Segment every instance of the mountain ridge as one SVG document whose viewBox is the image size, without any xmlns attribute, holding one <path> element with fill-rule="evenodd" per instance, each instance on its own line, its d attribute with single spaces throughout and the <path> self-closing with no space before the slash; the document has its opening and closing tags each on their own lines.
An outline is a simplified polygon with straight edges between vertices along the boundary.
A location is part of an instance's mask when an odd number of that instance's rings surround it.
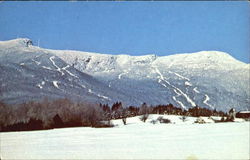
<svg viewBox="0 0 250 160">
<path fill-rule="evenodd" d="M 116 55 L 111 54 L 107 54 L 92 52 L 81 51 L 75 50 L 59 50 L 42 48 L 35 46 L 34 47 L 38 47 L 35 49 L 42 49 L 53 52 L 69 52 L 74 54 L 78 53 L 79 54 L 86 54 L 100 56 L 107 56 L 124 57 L 128 57 L 126 56 L 137 58 L 155 57 L 155 59 L 161 58 L 160 59 L 176 57 L 177 56 L 188 56 L 192 55 L 198 58 L 201 56 L 202 57 L 210 58 L 216 55 L 218 57 L 227 57 L 227 58 L 232 60 L 232 59 L 242 63 L 250 65 L 250 63 L 246 63 L 236 59 L 229 54 L 225 52 L 213 50 L 193 52 L 187 53 L 177 53 L 169 55 L 163 56 L 159 56 L 155 54 L 150 54 L 140 55 L 136 56 L 127 54 L 114 54 Z M 26 46 L 31 45 L 33 46 L 33 43 L 31 39 L 27 38 L 16 38 L 18 39 L 14 39 L 5 41 L 0 41 L 0 45 L 10 46 L 13 47 L 13 46 L 18 47 L 28 47 Z"/>
<path fill-rule="evenodd" d="M 140 103 L 146 102 L 149 104 L 155 104 L 172 103 L 177 106 L 186 109 L 197 105 L 212 108 L 216 108 L 225 110 L 232 107 L 239 108 L 249 109 L 249 82 L 249 72 L 250 65 L 237 60 L 225 52 L 215 51 L 202 51 L 194 53 L 175 54 L 167 56 L 147 55 L 139 56 L 102 54 L 86 52 L 66 50 L 58 50 L 44 49 L 36 46 L 32 46 L 32 41 L 26 38 L 0 42 L 0 53 L 1 63 L 4 64 L 8 61 L 20 65 L 24 59 L 15 53 L 21 53 L 22 56 L 26 55 L 28 59 L 35 61 L 31 66 L 43 63 L 45 68 L 54 68 L 55 72 L 59 74 L 58 79 L 50 81 L 55 81 L 67 87 L 69 82 L 65 82 L 60 76 L 60 74 L 68 74 L 70 80 L 75 78 L 73 72 L 81 72 L 92 77 L 101 83 L 99 87 L 106 88 L 100 94 L 101 90 L 94 86 L 87 89 L 87 91 L 98 90 L 96 95 L 102 95 L 109 98 L 104 101 L 97 98 L 98 96 L 94 99 L 95 102 L 110 103 L 117 101 L 122 101 L 127 105 L 140 105 Z M 35 54 L 47 55 L 46 58 L 35 60 Z M 67 64 L 73 71 L 68 71 L 64 69 Z M 53 55 L 58 62 L 53 62 Z M 72 90 L 66 87 L 65 92 Z M 65 63 L 61 66 L 55 63 Z M 87 93 L 81 93 L 83 97 Z M 118 97 L 113 93 L 120 94 Z M 79 85 L 79 81 L 74 85 Z M 55 84 L 52 88 L 57 88 Z M 108 95 L 103 95 L 105 93 Z"/>
</svg>

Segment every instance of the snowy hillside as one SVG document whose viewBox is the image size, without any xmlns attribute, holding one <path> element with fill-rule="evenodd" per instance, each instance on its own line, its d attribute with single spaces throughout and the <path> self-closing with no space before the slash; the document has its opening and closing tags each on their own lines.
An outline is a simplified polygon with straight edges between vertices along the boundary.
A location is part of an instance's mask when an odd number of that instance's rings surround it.
<svg viewBox="0 0 250 160">
<path fill-rule="evenodd" d="M 25 95 L 29 98 L 36 98 L 29 95 L 31 90 L 36 89 L 39 96 L 52 95 L 59 92 L 60 86 L 63 91 L 56 95 L 60 97 L 67 95 L 77 94 L 86 99 L 97 102 L 101 102 L 112 103 L 116 101 L 121 101 L 128 105 L 139 105 L 145 102 L 149 104 L 162 104 L 171 103 L 178 107 L 187 108 L 192 107 L 197 105 L 203 107 L 214 108 L 227 111 L 229 108 L 234 107 L 238 109 L 249 109 L 250 98 L 249 73 L 250 65 L 239 61 L 235 59 L 226 53 L 215 51 L 205 51 L 188 54 L 179 54 L 168 56 L 159 57 L 155 55 L 136 56 L 122 55 L 110 55 L 85 52 L 62 50 L 54 50 L 44 49 L 27 44 L 28 39 L 17 39 L 15 40 L 0 42 L 0 52 L 1 76 L 1 90 L 3 95 L 1 99 L 8 102 L 17 101 Z M 20 85 L 22 88 L 16 86 L 18 79 L 19 78 L 32 85 Z M 50 92 L 45 91 L 46 87 L 42 84 L 51 84 L 46 88 Z M 27 63 L 31 68 L 27 68 Z M 94 81 L 99 84 L 93 84 Z M 19 97 L 13 94 L 21 95 Z"/>
<path fill-rule="evenodd" d="M 114 128 L 94 128 L 84 127 L 72 128 L 56 129 L 44 131 L 18 132 L 0 133 L 1 139 L 1 146 L 0 154 L 2 159 L 249 159 L 249 122 L 221 123 L 193 124 L 195 117 L 188 117 L 186 122 L 181 121 L 178 116 L 170 115 L 163 116 L 171 120 L 172 124 L 154 124 L 150 123 L 152 120 L 157 119 L 160 115 L 150 115 L 146 123 L 141 122 L 138 117 L 127 118 L 127 125 L 123 125 L 120 119 L 112 121 L 117 126 Z"/>
<path fill-rule="evenodd" d="M 111 97 L 117 99 L 125 100 L 127 97 L 111 89 L 101 82 L 89 75 L 79 71 L 48 51 L 31 45 L 26 45 L 29 40 L 27 39 L 18 39 L 4 42 L 0 42 L 0 85 L 1 96 L 0 99 L 8 103 L 18 103 L 33 100 L 40 100 L 45 97 L 52 99 L 63 98 L 65 97 L 79 101 L 90 101 L 106 103 L 111 101 Z"/>
</svg>

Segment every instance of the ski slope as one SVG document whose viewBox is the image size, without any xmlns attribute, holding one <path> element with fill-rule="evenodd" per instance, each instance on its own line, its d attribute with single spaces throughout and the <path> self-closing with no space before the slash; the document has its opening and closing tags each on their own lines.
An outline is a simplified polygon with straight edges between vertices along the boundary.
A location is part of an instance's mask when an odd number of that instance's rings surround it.
<svg viewBox="0 0 250 160">
<path fill-rule="evenodd" d="M 58 129 L 42 131 L 18 132 L 0 133 L 1 139 L 1 149 L 0 154 L 2 159 L 90 159 L 249 159 L 249 122 L 221 123 L 193 124 L 194 118 L 189 116 L 187 121 L 183 122 L 176 116 L 167 115 L 166 117 L 176 124 L 153 124 L 149 122 L 153 119 L 157 119 L 158 115 L 150 115 L 149 119 L 144 123 L 139 120 L 139 117 L 127 118 L 127 125 L 123 125 L 121 120 L 114 120 L 113 122 L 116 126 L 113 128 L 93 128 L 85 127 Z"/>
</svg>

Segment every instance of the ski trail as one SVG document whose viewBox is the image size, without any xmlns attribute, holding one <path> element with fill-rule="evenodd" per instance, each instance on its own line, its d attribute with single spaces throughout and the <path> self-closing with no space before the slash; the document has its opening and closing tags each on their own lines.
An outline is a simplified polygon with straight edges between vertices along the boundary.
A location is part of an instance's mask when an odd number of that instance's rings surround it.
<svg viewBox="0 0 250 160">
<path fill-rule="evenodd" d="M 172 85 L 171 86 L 181 93 L 186 99 L 188 103 L 189 102 L 194 108 L 196 106 L 195 102 L 189 97 L 188 96 L 187 94 L 186 94 L 180 89 Z"/>
<path fill-rule="evenodd" d="M 156 74 L 157 73 L 158 73 L 162 81 L 163 79 L 164 81 L 164 77 L 158 69 L 158 68 L 155 67 Z"/>
<path fill-rule="evenodd" d="M 122 73 L 118 75 L 118 79 L 121 79 L 122 75 L 128 74 L 127 70 L 126 72 Z"/>
<path fill-rule="evenodd" d="M 160 79 L 158 81 L 160 84 L 167 88 L 167 86 L 163 83 L 161 83 L 162 81 L 166 83 L 176 90 L 177 91 L 182 95 L 184 96 L 188 103 L 189 103 L 194 107 L 196 106 L 195 102 L 189 97 L 187 97 L 189 96 L 182 91 L 182 90 L 175 86 L 169 83 L 162 74 L 157 67 L 154 67 L 156 72 L 160 77 Z M 186 78 L 185 76 L 184 78 Z"/>
<path fill-rule="evenodd" d="M 160 83 L 160 82 L 164 81 L 165 82 L 169 85 L 174 88 L 174 92 L 178 95 L 177 96 L 183 95 L 186 99 L 188 103 L 189 102 L 194 108 L 196 106 L 195 102 L 186 94 L 180 89 L 177 87 L 171 84 L 167 81 L 166 80 L 165 78 L 158 69 L 158 68 L 155 67 L 155 71 L 159 74 L 160 78 L 161 79 L 157 82 L 159 82 L 162 86 L 167 87 L 165 84 Z M 187 86 L 193 86 L 191 82 L 190 83 L 190 79 L 179 74 L 175 72 L 169 71 L 169 73 L 172 73 L 179 77 L 179 78 L 187 80 L 184 84 Z M 215 109 L 214 108 L 214 107 L 208 103 L 207 103 L 210 99 L 208 95 L 205 94 L 205 100 L 202 102 L 211 108 Z M 173 96 L 173 99 L 183 107 L 184 105 L 179 103 L 175 96 Z M 192 89 L 194 90 L 193 91 L 197 93 L 201 93 L 197 90 L 197 87 L 196 87 Z"/>
<path fill-rule="evenodd" d="M 178 98 L 181 94 L 180 93 L 175 90 L 177 89 L 173 89 L 174 91 L 177 95 Z"/>
<path fill-rule="evenodd" d="M 45 81 L 41 81 L 43 82 L 40 84 L 44 85 L 45 83 Z"/>
<path fill-rule="evenodd" d="M 83 88 L 86 88 L 86 86 L 81 84 L 79 85 Z"/>
<path fill-rule="evenodd" d="M 175 74 L 177 76 L 182 79 L 184 79 L 188 81 L 190 81 L 190 79 L 179 74 L 175 72 L 169 71 L 169 73 Z"/>
<path fill-rule="evenodd" d="M 35 65 L 40 65 L 42 63 L 37 61 L 33 59 L 31 60 L 37 64 Z"/>
<path fill-rule="evenodd" d="M 41 84 L 39 83 L 35 86 L 39 87 L 41 89 L 44 87 L 42 86 L 46 83 L 43 81 L 42 80 Z"/>
<path fill-rule="evenodd" d="M 174 72 L 169 71 L 169 73 L 172 73 L 183 79 L 189 80 L 185 82 L 185 85 L 188 86 L 192 86 L 192 83 L 190 83 L 190 79 L 179 74 Z M 211 108 L 214 109 L 214 107 L 210 104 L 207 102 L 211 99 L 210 98 L 207 94 L 204 94 L 205 98 L 203 102 L 205 104 Z M 196 86 L 194 89 L 193 87 L 193 91 L 197 93 L 201 93 L 197 88 Z M 190 100 L 192 99 L 188 100 L 189 101 L 192 103 Z M 194 106 L 194 103 L 191 105 Z"/>
<path fill-rule="evenodd" d="M 93 94 L 92 90 L 90 89 L 88 89 L 88 92 Z"/>
<path fill-rule="evenodd" d="M 196 87 L 192 89 L 194 90 L 193 91 L 197 93 L 201 93 L 197 90 L 197 87 Z"/>
<path fill-rule="evenodd" d="M 52 70 L 50 67 L 43 66 L 41 67 L 48 70 Z"/>
<path fill-rule="evenodd" d="M 52 63 L 56 68 L 57 71 L 61 73 L 62 77 L 64 74 L 61 70 L 62 69 L 58 67 L 55 63 L 53 59 L 56 57 L 54 56 L 53 56 L 49 58 Z"/>
<path fill-rule="evenodd" d="M 90 89 L 88 89 L 88 92 L 91 94 L 95 95 L 100 98 L 107 100 L 112 100 L 108 97 L 100 94 L 97 94 Z"/>
<path fill-rule="evenodd" d="M 213 109 L 215 108 L 211 105 L 207 103 L 210 99 L 210 98 L 206 93 L 205 96 L 205 100 L 202 102 L 211 108 Z"/>
<path fill-rule="evenodd" d="M 214 107 L 210 104 L 207 102 L 211 99 L 210 98 L 207 94 L 204 94 L 205 98 L 203 102 L 205 104 L 211 108 L 214 109 Z M 197 93 L 201 93 L 197 88 L 196 86 L 194 89 L 193 87 L 193 91 Z"/>
<path fill-rule="evenodd" d="M 96 95 L 99 97 L 107 100 L 112 100 L 110 98 L 99 94 Z"/>
<path fill-rule="evenodd" d="M 181 107 L 185 109 L 187 109 L 183 104 L 182 102 L 177 100 L 175 96 L 172 97 L 174 101 L 175 101 L 179 104 L 180 104 Z"/>
<path fill-rule="evenodd" d="M 68 73 L 68 74 L 76 78 L 80 78 L 79 77 L 75 75 L 66 69 L 70 67 L 69 65 L 66 66 L 61 69 L 65 71 Z"/>
<path fill-rule="evenodd" d="M 38 86 L 40 89 L 44 88 L 40 85 L 42 84 L 37 84 L 37 88 Z"/>
<path fill-rule="evenodd" d="M 185 80 L 185 85 L 188 86 L 192 86 L 192 84 L 190 82 L 186 81 Z"/>
<path fill-rule="evenodd" d="M 182 102 L 176 99 L 176 96 L 171 97 L 173 98 L 173 100 L 179 104 L 180 104 L 181 107 L 185 109 L 187 109 Z M 181 96 L 183 94 L 180 94 L 180 93 L 175 90 L 177 89 L 173 89 L 174 91 L 177 95 L 177 97 Z"/>
<path fill-rule="evenodd" d="M 158 82 L 158 83 L 167 88 L 167 86 L 163 83 L 160 82 L 163 80 L 159 79 Z"/>
<path fill-rule="evenodd" d="M 53 85 L 57 88 L 60 89 L 58 85 L 58 81 L 53 81 Z"/>
</svg>

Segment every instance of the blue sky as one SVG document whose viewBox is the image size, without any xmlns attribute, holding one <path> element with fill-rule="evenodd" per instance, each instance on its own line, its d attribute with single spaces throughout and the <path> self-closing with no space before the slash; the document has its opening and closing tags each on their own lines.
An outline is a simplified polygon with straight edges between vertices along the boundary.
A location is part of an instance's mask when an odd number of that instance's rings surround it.
<svg viewBox="0 0 250 160">
<path fill-rule="evenodd" d="M 243 1 L 223 1 L 205 2 L 201 1 L 185 2 L 176 1 L 172 2 L 99 2 L 29 2 L 0 2 L 0 40 L 7 40 L 19 37 L 26 37 L 32 39 L 35 44 L 40 40 L 40 47 L 55 49 L 68 49 L 102 53 L 139 55 L 150 54 L 155 54 L 160 56 L 181 53 L 194 52 L 204 50 L 217 50 L 227 52 L 237 59 L 249 63 L 250 45 L 250 7 L 249 2 Z"/>
</svg>

